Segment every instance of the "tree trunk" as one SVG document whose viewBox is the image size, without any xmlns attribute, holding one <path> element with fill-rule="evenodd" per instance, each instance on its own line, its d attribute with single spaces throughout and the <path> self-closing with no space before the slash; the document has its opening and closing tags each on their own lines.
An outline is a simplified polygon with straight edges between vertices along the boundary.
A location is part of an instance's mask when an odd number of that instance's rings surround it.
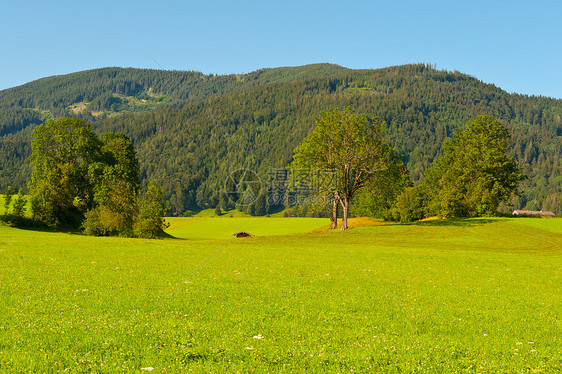
<svg viewBox="0 0 562 374">
<path fill-rule="evenodd" d="M 337 218 L 338 204 L 339 204 L 337 196 L 334 196 L 333 201 L 333 207 L 331 219 L 331 229 L 336 229 L 337 227 Z"/>
<path fill-rule="evenodd" d="M 348 222 L 349 204 L 349 200 L 347 196 L 344 196 L 341 200 L 341 202 L 343 210 L 342 222 L 340 230 L 346 230 L 348 227 Z"/>
</svg>

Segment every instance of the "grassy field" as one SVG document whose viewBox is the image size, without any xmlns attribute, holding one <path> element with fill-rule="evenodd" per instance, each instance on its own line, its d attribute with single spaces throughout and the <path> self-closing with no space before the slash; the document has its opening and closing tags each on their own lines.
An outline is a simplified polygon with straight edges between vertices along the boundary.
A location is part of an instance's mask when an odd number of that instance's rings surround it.
<svg viewBox="0 0 562 374">
<path fill-rule="evenodd" d="M 381 224 L 367 220 L 351 221 L 356 227 L 341 233 L 318 228 L 328 224 L 327 219 L 261 218 L 197 218 L 172 218 L 169 233 L 177 239 L 151 240 L 92 237 L 0 227 L 0 372 L 148 372 L 297 372 L 479 372 L 559 372 L 562 367 L 562 219 L 466 219 L 423 222 L 411 225 Z M 233 231 L 246 230 L 257 235 L 253 238 L 232 238 Z"/>
<path fill-rule="evenodd" d="M 169 219 L 170 226 L 167 232 L 175 237 L 184 238 L 213 239 L 226 239 L 231 237 L 235 233 L 241 231 L 246 231 L 257 236 L 275 236 L 309 232 L 326 225 L 326 219 L 294 218 L 260 218 L 238 217 L 229 218 L 225 217 L 205 218 L 196 218 L 175 218 Z"/>
</svg>

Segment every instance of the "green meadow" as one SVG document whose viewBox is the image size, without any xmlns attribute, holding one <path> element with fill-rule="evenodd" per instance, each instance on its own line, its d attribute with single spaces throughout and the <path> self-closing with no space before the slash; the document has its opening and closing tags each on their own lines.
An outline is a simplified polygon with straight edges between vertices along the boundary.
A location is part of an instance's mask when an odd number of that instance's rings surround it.
<svg viewBox="0 0 562 374">
<path fill-rule="evenodd" d="M 170 218 L 169 238 L 158 240 L 89 237 L 68 233 L 21 230 L 0 225 L 0 373 L 53 372 L 230 372 L 424 372 L 549 373 L 562 371 L 562 219 L 513 218 L 438 220 L 405 225 L 357 219 L 350 222 L 351 229 L 344 232 L 326 230 L 328 219 L 300 218 L 219 217 Z M 232 233 L 244 230 L 256 235 L 252 238 L 234 238 Z"/>
<path fill-rule="evenodd" d="M 169 219 L 170 226 L 166 233 L 178 238 L 205 239 L 228 239 L 235 233 L 241 231 L 246 231 L 252 234 L 260 237 L 265 236 L 273 236 L 288 235 L 300 233 L 306 233 L 322 227 L 326 225 L 326 219 L 296 218 L 259 218 L 239 217 L 225 218 L 221 217 L 205 218 L 196 217 L 192 218 L 177 218 Z"/>
</svg>

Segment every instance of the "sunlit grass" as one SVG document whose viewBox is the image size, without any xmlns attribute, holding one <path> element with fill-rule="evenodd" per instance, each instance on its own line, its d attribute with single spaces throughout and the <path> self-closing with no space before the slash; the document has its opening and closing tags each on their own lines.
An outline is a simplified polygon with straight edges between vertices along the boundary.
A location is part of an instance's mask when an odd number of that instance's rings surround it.
<svg viewBox="0 0 562 374">
<path fill-rule="evenodd" d="M 171 234 L 181 239 L 152 240 L 90 237 L 0 227 L 0 372 L 52 372 L 67 369 L 72 372 L 139 372 L 141 368 L 153 367 L 155 372 L 177 372 L 181 370 L 199 372 L 353 372 L 559 372 L 562 358 L 562 236 L 558 230 L 562 220 L 478 219 L 422 222 L 410 225 L 390 224 L 356 227 L 346 232 L 322 230 L 311 234 L 303 233 L 308 219 L 280 218 L 249 218 L 241 229 L 257 233 L 253 239 L 231 238 L 233 227 L 245 218 L 172 219 Z M 329 224 L 329 220 L 321 219 L 318 227 Z"/>
<path fill-rule="evenodd" d="M 225 239 L 230 237 L 235 233 L 241 231 L 246 231 L 257 236 L 286 235 L 298 233 L 305 233 L 324 226 L 329 222 L 325 219 L 307 218 L 260 218 L 247 216 L 243 217 L 223 218 L 224 217 L 205 218 L 200 217 L 192 218 L 166 218 L 170 224 L 170 228 L 166 231 L 175 237 L 194 238 L 221 238 Z"/>
</svg>

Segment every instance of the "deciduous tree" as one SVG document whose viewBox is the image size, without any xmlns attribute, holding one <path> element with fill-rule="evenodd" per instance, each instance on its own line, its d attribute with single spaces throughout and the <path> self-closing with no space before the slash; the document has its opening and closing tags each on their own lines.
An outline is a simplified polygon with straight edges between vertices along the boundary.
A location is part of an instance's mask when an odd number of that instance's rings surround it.
<svg viewBox="0 0 562 374">
<path fill-rule="evenodd" d="M 33 214 L 35 218 L 47 224 L 78 227 L 82 225 L 86 233 L 92 235 L 111 235 L 153 237 L 159 236 L 165 226 L 163 218 L 167 210 L 163 203 L 161 191 L 152 182 L 144 195 L 139 196 L 139 167 L 134 148 L 128 138 L 123 133 L 108 133 L 100 140 L 85 120 L 74 118 L 60 118 L 55 121 L 51 119 L 36 129 L 32 147 L 32 161 L 34 166 L 30 190 Z"/>
<path fill-rule="evenodd" d="M 343 213 L 342 218 L 341 231 L 348 228 L 347 222 L 351 200 L 358 191 L 368 186 L 382 176 L 394 173 L 400 173 L 397 169 L 401 164 L 393 148 L 388 145 L 385 136 L 386 123 L 377 118 L 362 114 L 355 113 L 349 108 L 343 111 L 333 108 L 319 114 L 316 118 L 316 127 L 294 151 L 294 160 L 290 167 L 294 170 L 299 169 L 307 169 L 313 172 L 323 170 L 334 175 L 331 183 L 324 183 L 325 179 L 313 186 L 320 195 L 331 196 L 334 202 L 333 211 L 337 214 L 337 203 L 341 204 Z M 334 228 L 337 219 L 333 213 L 332 222 Z M 385 188 L 384 180 L 377 188 Z"/>
<path fill-rule="evenodd" d="M 448 217 L 492 215 L 497 214 L 499 202 L 508 202 L 518 192 L 518 183 L 526 178 L 508 153 L 510 141 L 509 131 L 501 124 L 499 120 L 489 115 L 481 115 L 469 120 L 465 130 L 458 132 L 446 146 L 444 155 L 435 162 L 427 173 L 427 181 L 432 203 L 432 209 L 441 216 Z"/>
<path fill-rule="evenodd" d="M 163 199 L 163 194 L 154 181 L 151 181 L 146 192 L 139 198 L 139 213 L 135 220 L 134 227 L 134 233 L 136 237 L 155 238 L 161 236 L 164 230 L 168 225 L 163 218 L 167 209 Z"/>
<path fill-rule="evenodd" d="M 56 120 L 49 120 L 35 129 L 35 137 L 32 143 L 32 150 L 31 161 L 33 165 L 32 179 L 29 188 L 33 214 L 35 218 L 48 224 L 78 226 L 83 218 L 83 214 L 94 205 L 94 184 L 88 173 L 89 165 L 101 161 L 100 142 L 97 136 L 91 129 L 89 124 L 84 119 L 63 117 Z"/>
<path fill-rule="evenodd" d="M 83 225 L 86 233 L 90 235 L 110 235 L 133 236 L 133 222 L 138 213 L 137 196 L 139 187 L 138 168 L 138 163 L 134 149 L 129 139 L 123 133 L 108 133 L 103 136 L 101 149 L 103 160 L 90 166 L 89 173 L 95 184 L 95 192 L 94 197 L 95 207 L 88 211 Z"/>
</svg>

